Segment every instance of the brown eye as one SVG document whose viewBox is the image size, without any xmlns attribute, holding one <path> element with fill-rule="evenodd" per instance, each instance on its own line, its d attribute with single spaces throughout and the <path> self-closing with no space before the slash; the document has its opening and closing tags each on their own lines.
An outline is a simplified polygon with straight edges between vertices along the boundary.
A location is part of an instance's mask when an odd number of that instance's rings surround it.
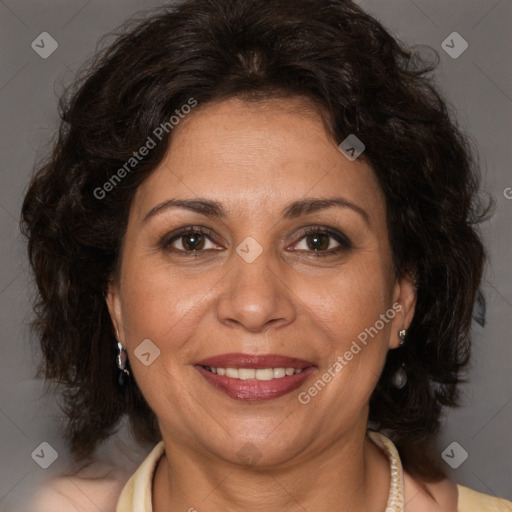
<svg viewBox="0 0 512 512">
<path fill-rule="evenodd" d="M 323 233 L 317 233 L 315 234 L 306 236 L 306 242 L 308 246 L 311 250 L 325 250 L 329 248 L 329 236 Z"/>
<path fill-rule="evenodd" d="M 192 232 L 181 237 L 181 242 L 183 247 L 187 250 L 200 250 L 204 248 L 205 242 L 204 236 L 200 233 L 196 232 Z"/>
<path fill-rule="evenodd" d="M 178 253 L 197 253 L 204 252 L 208 250 L 215 249 L 216 245 L 212 242 L 211 237 L 208 233 L 200 229 L 194 228 L 196 229 L 190 229 L 184 230 L 162 241 L 162 247 L 166 250 Z"/>
<path fill-rule="evenodd" d="M 352 248 L 352 244 L 348 238 L 339 231 L 329 228 L 311 228 L 302 234 L 301 238 L 294 245 L 294 250 L 298 250 L 299 252 L 310 253 L 316 256 L 327 256 L 336 254 L 344 250 L 348 250 Z"/>
</svg>

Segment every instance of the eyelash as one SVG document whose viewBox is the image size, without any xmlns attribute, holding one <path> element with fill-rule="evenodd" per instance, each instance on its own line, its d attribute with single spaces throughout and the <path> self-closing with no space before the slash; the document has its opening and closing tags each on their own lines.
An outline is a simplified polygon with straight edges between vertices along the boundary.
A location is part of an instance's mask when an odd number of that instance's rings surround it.
<svg viewBox="0 0 512 512">
<path fill-rule="evenodd" d="M 352 248 L 352 243 L 344 234 L 334 229 L 327 227 L 315 226 L 317 227 L 311 227 L 301 233 L 299 239 L 295 244 L 313 234 L 319 235 L 326 235 L 338 242 L 339 246 L 332 249 L 321 251 L 310 250 L 305 252 L 310 253 L 316 257 L 324 257 L 337 254 Z"/>
<path fill-rule="evenodd" d="M 307 252 L 316 257 L 326 257 L 336 255 L 341 252 L 349 250 L 353 247 L 351 242 L 345 235 L 338 231 L 328 227 L 315 226 L 309 228 L 300 234 L 299 240 L 293 244 L 295 245 L 305 238 L 314 234 L 319 235 L 326 235 L 334 239 L 340 245 L 333 249 L 318 251 L 312 250 L 306 251 L 300 250 L 300 252 Z M 165 250 L 176 254 L 197 257 L 208 250 L 187 250 L 177 249 L 170 247 L 173 242 L 189 234 L 196 234 L 207 237 L 213 242 L 214 237 L 211 231 L 206 228 L 198 226 L 190 226 L 163 238 L 160 245 Z"/>
</svg>

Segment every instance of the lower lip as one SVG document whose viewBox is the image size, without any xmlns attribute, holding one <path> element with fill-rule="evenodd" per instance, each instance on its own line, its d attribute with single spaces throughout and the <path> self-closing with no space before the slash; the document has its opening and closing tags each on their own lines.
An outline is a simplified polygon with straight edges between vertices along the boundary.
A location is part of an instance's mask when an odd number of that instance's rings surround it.
<svg viewBox="0 0 512 512">
<path fill-rule="evenodd" d="M 287 394 L 298 388 L 310 374 L 316 370 L 314 366 L 305 368 L 301 373 L 270 380 L 269 381 L 249 380 L 242 380 L 219 375 L 211 372 L 199 365 L 194 366 L 206 380 L 217 389 L 223 392 L 234 399 L 249 401 L 256 401 L 267 400 L 277 398 Z"/>
</svg>

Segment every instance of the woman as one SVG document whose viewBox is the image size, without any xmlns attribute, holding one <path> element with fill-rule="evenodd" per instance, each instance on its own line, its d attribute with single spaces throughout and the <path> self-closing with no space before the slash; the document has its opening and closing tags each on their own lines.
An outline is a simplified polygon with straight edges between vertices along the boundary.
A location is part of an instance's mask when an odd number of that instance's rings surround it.
<svg viewBox="0 0 512 512">
<path fill-rule="evenodd" d="M 24 230 L 40 295 L 36 310 L 47 378 L 64 387 L 69 445 L 78 460 L 86 460 L 126 414 L 138 440 L 153 449 L 116 498 L 118 512 L 184 510 L 306 510 L 431 511 L 512 510 L 512 503 L 467 489 L 448 480 L 433 451 L 443 406 L 456 407 L 461 373 L 469 362 L 471 314 L 482 272 L 484 249 L 475 227 L 486 211 L 479 205 L 477 171 L 470 148 L 426 74 L 433 69 L 389 35 L 377 21 L 351 2 L 338 0 L 187 0 L 129 28 L 96 61 L 63 107 L 62 131 L 51 156 L 33 178 L 23 206 Z"/>
</svg>

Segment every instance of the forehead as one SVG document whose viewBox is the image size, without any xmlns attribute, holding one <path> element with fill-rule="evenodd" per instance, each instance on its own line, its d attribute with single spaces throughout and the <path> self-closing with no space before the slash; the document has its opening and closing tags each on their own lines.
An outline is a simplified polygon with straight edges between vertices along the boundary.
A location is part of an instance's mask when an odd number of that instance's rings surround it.
<svg viewBox="0 0 512 512">
<path fill-rule="evenodd" d="M 133 207 L 135 215 L 141 217 L 156 204 L 171 198 L 207 197 L 223 203 L 233 215 L 244 213 L 261 215 L 263 209 L 274 214 L 286 204 L 303 196 L 325 197 L 342 196 L 377 216 L 382 216 L 385 201 L 372 169 L 363 159 L 350 161 L 341 152 L 325 128 L 321 112 L 312 104 L 301 98 L 273 99 L 257 102 L 249 102 L 238 99 L 231 99 L 198 107 L 175 128 L 166 156 L 160 164 L 138 189 Z"/>
</svg>

